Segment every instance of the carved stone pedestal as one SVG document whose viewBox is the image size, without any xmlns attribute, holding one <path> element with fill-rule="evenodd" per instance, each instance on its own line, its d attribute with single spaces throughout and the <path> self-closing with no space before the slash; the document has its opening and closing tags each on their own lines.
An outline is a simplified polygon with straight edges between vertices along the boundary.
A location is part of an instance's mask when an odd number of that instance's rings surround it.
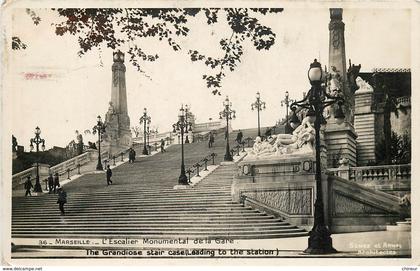
<svg viewBox="0 0 420 271">
<path fill-rule="evenodd" d="M 325 133 L 325 142 L 327 149 L 327 166 L 330 168 L 339 167 L 339 160 L 344 158 L 348 159 L 350 166 L 356 166 L 357 161 L 356 150 L 356 141 L 357 135 L 353 127 L 350 123 L 344 123 L 340 125 L 328 123 Z"/>
</svg>

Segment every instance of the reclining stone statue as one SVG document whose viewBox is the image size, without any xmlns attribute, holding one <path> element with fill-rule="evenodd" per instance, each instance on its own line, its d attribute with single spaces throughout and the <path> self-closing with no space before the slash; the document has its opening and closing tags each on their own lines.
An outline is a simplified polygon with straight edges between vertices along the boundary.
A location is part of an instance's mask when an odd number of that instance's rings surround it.
<svg viewBox="0 0 420 271">
<path fill-rule="evenodd" d="M 313 127 L 313 117 L 305 117 L 302 122 L 302 124 L 295 129 L 292 134 L 277 134 L 269 137 L 266 141 L 262 141 L 260 137 L 256 137 L 255 143 L 252 149 L 248 153 L 249 156 L 264 157 L 279 156 L 284 155 L 291 154 L 314 153 L 314 147 L 315 131 Z"/>
</svg>

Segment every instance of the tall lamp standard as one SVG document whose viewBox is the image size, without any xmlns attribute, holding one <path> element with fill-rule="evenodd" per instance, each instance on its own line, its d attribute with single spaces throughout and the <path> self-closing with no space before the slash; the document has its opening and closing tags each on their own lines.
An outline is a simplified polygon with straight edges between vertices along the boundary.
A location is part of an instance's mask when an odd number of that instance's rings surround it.
<svg viewBox="0 0 420 271">
<path fill-rule="evenodd" d="M 181 106 L 178 116 L 178 120 L 175 124 L 171 125 L 173 126 L 173 133 L 174 133 L 178 132 L 181 136 L 181 172 L 179 177 L 178 182 L 181 185 L 188 185 L 188 179 L 186 175 L 185 169 L 184 158 L 184 133 L 187 133 L 192 130 L 192 125 L 191 123 L 187 121 L 185 111 L 183 106 Z"/>
<path fill-rule="evenodd" d="M 185 104 L 185 117 L 186 121 L 191 123 L 191 127 L 190 131 L 192 131 L 192 122 L 190 122 L 191 113 L 190 110 L 190 106 L 187 105 L 189 104 Z M 188 133 L 187 137 L 186 135 L 185 142 L 183 143 L 190 143 L 189 132 Z"/>
<path fill-rule="evenodd" d="M 148 154 L 151 154 L 150 141 L 150 135 L 151 131 L 150 129 L 150 125 L 148 124 L 146 128 L 147 142 L 146 140 L 147 146 Z"/>
<path fill-rule="evenodd" d="M 98 134 L 98 160 L 96 168 L 96 170 L 103 170 L 103 168 L 101 160 L 101 143 L 102 135 L 105 131 L 106 126 L 102 121 L 101 116 L 98 116 L 97 119 L 97 123 L 93 128 L 93 134 L 99 133 Z"/>
<path fill-rule="evenodd" d="M 229 100 L 228 96 L 226 96 L 226 98 L 223 103 L 224 109 L 220 112 L 219 113 L 220 119 L 226 118 L 226 151 L 224 157 L 224 161 L 234 161 L 230 152 L 229 141 L 229 120 L 235 119 L 236 117 L 236 111 L 231 109 L 232 105 L 232 104 Z"/>
<path fill-rule="evenodd" d="M 150 127 L 148 124 L 147 129 L 147 145 L 149 153 L 149 154 L 151 153 L 150 148 L 151 150 L 150 139 L 150 135 L 153 135 L 155 138 L 158 133 L 158 130 L 156 129 L 150 129 Z"/>
<path fill-rule="evenodd" d="M 37 155 L 36 164 L 36 182 L 34 188 L 34 192 L 42 192 L 42 188 L 40 183 L 39 168 L 39 144 L 43 143 L 42 144 L 41 147 L 43 152 L 45 149 L 45 140 L 40 137 L 41 131 L 41 129 L 37 126 L 35 129 L 35 137 L 30 139 L 30 147 L 31 151 L 32 151 L 34 147 L 33 144 L 37 145 L 36 146 L 36 157 Z"/>
<path fill-rule="evenodd" d="M 325 125 L 326 122 L 322 114 L 324 109 L 332 104 L 337 103 L 338 107 L 335 113 L 335 116 L 337 124 L 343 123 L 344 117 L 342 106 L 344 99 L 338 96 L 332 96 L 327 93 L 324 86 L 321 85 L 325 78 L 325 74 L 322 70 L 321 64 L 315 59 L 313 63 L 311 63 L 308 72 L 308 77 L 312 86 L 303 100 L 294 102 L 290 105 L 293 112 L 292 120 L 297 121 L 296 111 L 297 107 L 307 109 L 307 116 L 314 118 L 315 138 L 316 166 L 315 180 L 316 182 L 316 198 L 314 206 L 314 225 L 310 232 L 310 236 L 308 240 L 308 248 L 303 252 L 311 254 L 321 254 L 336 253 L 337 251 L 333 248 L 331 234 L 325 223 L 324 216 L 321 174 L 320 141 L 320 131 L 321 125 Z M 294 123 L 295 127 L 299 123 Z"/>
<path fill-rule="evenodd" d="M 261 136 L 260 127 L 260 111 L 261 111 L 267 107 L 265 105 L 266 103 L 262 101 L 260 97 L 260 93 L 258 91 L 256 94 L 256 101 L 250 105 L 252 110 L 256 109 L 257 110 L 258 126 L 258 136 L 262 137 Z"/>
<path fill-rule="evenodd" d="M 147 127 L 150 125 L 151 121 L 151 117 L 147 115 L 147 108 L 144 108 L 144 110 L 143 114 L 140 118 L 140 126 L 143 122 L 144 126 L 144 146 L 142 154 L 144 155 L 148 155 L 147 141 Z"/>
<path fill-rule="evenodd" d="M 286 91 L 284 100 L 281 100 L 281 104 L 282 108 L 284 105 L 286 109 L 286 120 L 285 129 L 285 133 L 289 134 L 290 133 L 294 130 L 293 129 L 290 125 L 289 122 L 289 115 L 288 113 L 289 105 L 295 101 L 291 99 L 290 100 L 288 91 Z"/>
</svg>

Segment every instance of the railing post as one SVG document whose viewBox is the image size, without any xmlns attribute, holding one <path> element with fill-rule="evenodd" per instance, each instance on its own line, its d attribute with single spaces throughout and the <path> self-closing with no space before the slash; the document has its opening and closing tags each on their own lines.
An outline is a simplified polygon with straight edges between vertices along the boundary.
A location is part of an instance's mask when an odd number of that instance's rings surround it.
<svg viewBox="0 0 420 271">
<path fill-rule="evenodd" d="M 193 166 L 196 167 L 197 171 L 197 172 L 196 176 L 199 177 L 201 177 L 199 173 L 200 164 L 198 163 L 197 163 Z"/>
<path fill-rule="evenodd" d="M 115 157 L 116 159 L 115 155 L 111 158 L 113 158 L 113 166 L 117 165 L 116 164 Z"/>
<path fill-rule="evenodd" d="M 243 141 L 241 142 L 242 146 L 242 152 L 245 152 L 245 148 L 244 145 L 245 147 L 245 142 Z"/>
<path fill-rule="evenodd" d="M 70 179 L 70 170 L 71 172 L 70 168 L 67 169 L 68 179 Z"/>
<path fill-rule="evenodd" d="M 186 171 L 188 175 L 188 182 L 191 182 L 191 171 L 192 173 L 191 169 L 189 169 Z"/>
<path fill-rule="evenodd" d="M 204 163 L 204 171 L 208 171 L 207 166 L 208 158 L 207 157 L 203 159 Z"/>
<path fill-rule="evenodd" d="M 215 158 L 216 154 L 215 153 L 211 153 L 212 161 L 212 165 L 215 165 Z"/>
<path fill-rule="evenodd" d="M 121 162 L 125 161 L 124 160 L 124 152 L 121 152 Z"/>
<path fill-rule="evenodd" d="M 347 165 L 342 165 L 338 168 L 338 172 L 337 172 L 339 177 L 344 178 L 342 179 L 350 180 L 350 167 Z"/>
<path fill-rule="evenodd" d="M 78 164 L 77 165 L 78 171 L 78 175 L 80 175 L 80 167 L 81 167 L 80 163 Z"/>
<path fill-rule="evenodd" d="M 236 146 L 237 152 L 237 156 L 240 156 L 240 146 L 238 145 Z"/>
</svg>

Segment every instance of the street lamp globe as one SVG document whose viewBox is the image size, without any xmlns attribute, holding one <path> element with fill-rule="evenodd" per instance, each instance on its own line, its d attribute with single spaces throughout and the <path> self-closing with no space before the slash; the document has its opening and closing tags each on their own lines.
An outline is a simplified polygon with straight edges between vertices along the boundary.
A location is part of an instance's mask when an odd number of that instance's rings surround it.
<svg viewBox="0 0 420 271">
<path fill-rule="evenodd" d="M 310 64 L 310 68 L 308 71 L 308 78 L 311 84 L 319 83 L 322 80 L 323 74 L 322 68 L 320 63 L 319 63 L 316 58 L 313 63 Z"/>
<path fill-rule="evenodd" d="M 100 122 L 102 121 L 101 116 L 98 115 L 97 117 L 97 121 Z"/>
<path fill-rule="evenodd" d="M 228 96 L 226 96 L 226 98 L 223 103 L 223 104 L 225 107 L 228 106 L 232 106 L 232 104 L 229 100 Z"/>
<path fill-rule="evenodd" d="M 35 133 L 36 135 L 40 135 L 41 133 L 41 129 L 37 126 L 35 129 Z"/>
<path fill-rule="evenodd" d="M 257 92 L 256 94 L 256 98 L 259 99 L 260 97 L 260 92 Z"/>
</svg>

